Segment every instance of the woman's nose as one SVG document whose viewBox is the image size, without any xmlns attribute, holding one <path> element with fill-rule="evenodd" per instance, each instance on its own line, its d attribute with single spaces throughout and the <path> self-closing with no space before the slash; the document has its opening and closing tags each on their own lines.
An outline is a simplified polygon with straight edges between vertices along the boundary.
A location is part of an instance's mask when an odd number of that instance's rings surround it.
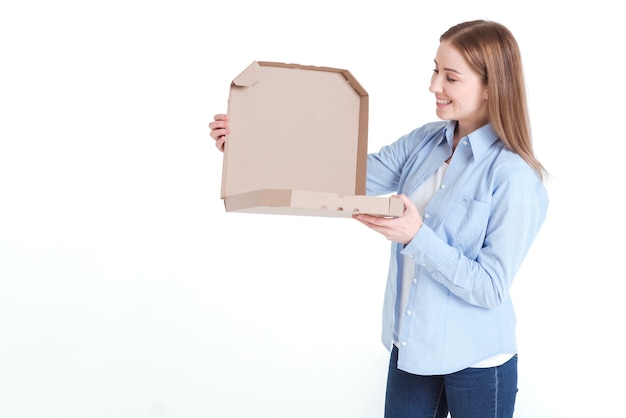
<svg viewBox="0 0 626 418">
<path fill-rule="evenodd" d="M 438 93 L 442 91 L 441 83 L 439 81 L 438 76 L 437 78 L 435 73 L 431 79 L 429 90 L 432 93 Z"/>
<path fill-rule="evenodd" d="M 429 91 L 432 93 L 438 93 L 442 91 L 441 86 L 442 85 L 434 80 L 432 80 L 430 84 Z"/>
</svg>

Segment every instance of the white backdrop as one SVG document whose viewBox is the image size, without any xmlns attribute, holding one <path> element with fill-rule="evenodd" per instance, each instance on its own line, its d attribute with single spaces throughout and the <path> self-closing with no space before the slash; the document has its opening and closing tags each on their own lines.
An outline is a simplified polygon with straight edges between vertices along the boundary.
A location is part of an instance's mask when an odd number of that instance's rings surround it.
<svg viewBox="0 0 626 418">
<path fill-rule="evenodd" d="M 229 82 L 255 59 L 348 68 L 370 94 L 370 151 L 435 118 L 433 98 L 428 88 L 438 36 L 452 24 L 479 17 L 500 21 L 513 31 L 522 47 L 537 154 L 553 175 L 549 187 L 552 201 L 547 221 L 514 284 L 520 344 L 518 418 L 616 416 L 621 393 L 613 378 L 624 373 L 623 304 L 621 298 L 624 206 L 620 194 L 623 105 L 621 26 L 616 7 L 603 0 L 579 7 L 513 6 L 501 1 L 387 2 L 370 5 L 327 0 L 305 3 L 281 1 L 92 1 L 5 1 L 0 8 L 0 412 L 2 418 L 251 417 L 382 417 L 387 354 L 378 339 L 389 243 L 353 220 L 225 213 L 219 198 L 222 156 L 214 149 L 207 126 L 214 113 L 226 111 Z"/>
</svg>

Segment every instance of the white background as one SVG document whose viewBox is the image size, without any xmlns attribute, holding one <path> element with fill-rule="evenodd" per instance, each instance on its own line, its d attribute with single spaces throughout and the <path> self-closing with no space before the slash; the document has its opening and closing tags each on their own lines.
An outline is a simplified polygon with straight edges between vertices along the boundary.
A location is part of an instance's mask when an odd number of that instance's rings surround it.
<svg viewBox="0 0 626 418">
<path fill-rule="evenodd" d="M 428 87 L 439 35 L 454 23 L 479 17 L 500 21 L 513 30 L 523 51 L 536 152 L 551 173 L 549 216 L 514 284 L 520 350 L 517 418 L 619 416 L 623 372 L 623 247 L 622 158 L 624 94 L 622 26 L 616 4 L 601 0 L 579 6 L 513 5 L 500 1 L 376 2 L 374 6 L 336 1 L 120 1 L 5 1 L 0 8 L 0 412 L 2 418 L 269 417 L 381 418 L 388 356 L 378 338 L 389 243 L 353 220 L 225 213 L 220 195 L 222 155 L 215 150 L 207 126 L 214 113 L 226 112 L 229 83 L 255 59 L 348 68 L 370 94 L 370 151 L 437 117 Z"/>
</svg>

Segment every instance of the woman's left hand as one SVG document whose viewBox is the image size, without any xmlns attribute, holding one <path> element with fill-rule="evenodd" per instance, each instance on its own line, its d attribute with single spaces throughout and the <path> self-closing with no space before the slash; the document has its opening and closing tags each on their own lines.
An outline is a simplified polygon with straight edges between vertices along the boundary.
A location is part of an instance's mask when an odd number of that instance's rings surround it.
<svg viewBox="0 0 626 418">
<path fill-rule="evenodd" d="M 377 216 L 362 214 L 352 216 L 363 224 L 385 236 L 388 240 L 398 242 L 402 244 L 407 244 L 413 239 L 423 224 L 421 216 L 413 202 L 406 196 L 406 195 L 400 194 L 391 198 L 401 198 L 404 202 L 405 209 L 403 215 L 394 218 Z"/>
</svg>

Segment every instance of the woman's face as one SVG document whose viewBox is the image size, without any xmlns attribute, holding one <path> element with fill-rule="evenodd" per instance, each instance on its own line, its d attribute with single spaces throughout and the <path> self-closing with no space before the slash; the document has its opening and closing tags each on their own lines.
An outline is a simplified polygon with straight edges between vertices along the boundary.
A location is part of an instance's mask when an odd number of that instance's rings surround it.
<svg viewBox="0 0 626 418">
<path fill-rule="evenodd" d="M 482 79 L 468 64 L 459 51 L 449 43 L 444 41 L 439 45 L 435 60 L 435 69 L 431 78 L 430 91 L 436 95 L 436 115 L 443 120 L 457 120 L 459 133 L 463 136 L 488 123 L 487 86 L 483 84 Z"/>
</svg>

